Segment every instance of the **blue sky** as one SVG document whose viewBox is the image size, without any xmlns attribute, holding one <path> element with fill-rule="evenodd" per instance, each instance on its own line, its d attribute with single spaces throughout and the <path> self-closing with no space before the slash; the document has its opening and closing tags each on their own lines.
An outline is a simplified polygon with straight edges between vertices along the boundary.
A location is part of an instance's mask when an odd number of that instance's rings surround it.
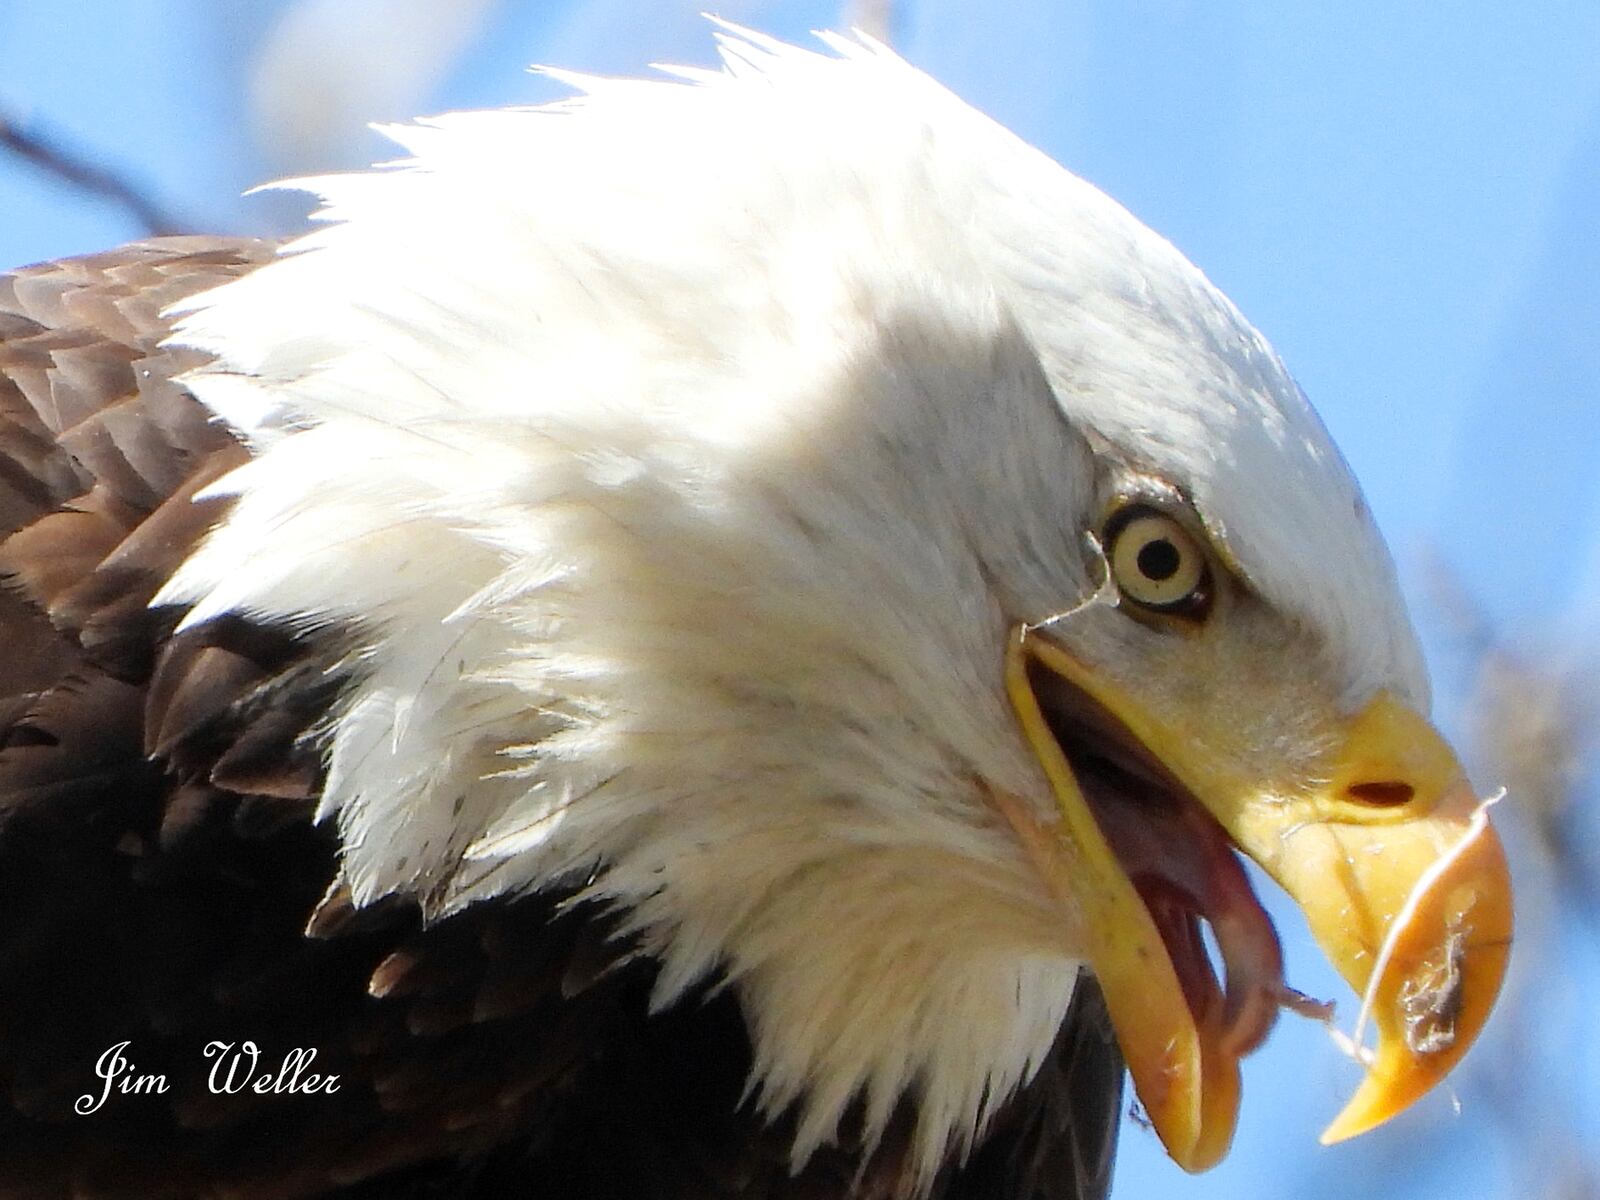
<svg viewBox="0 0 1600 1200">
<path fill-rule="evenodd" d="M 1346 452 L 1396 550 L 1441 683 L 1438 717 L 1448 729 L 1457 718 L 1463 676 L 1427 584 L 1430 557 L 1446 561 L 1490 615 L 1542 660 L 1593 661 L 1600 638 L 1600 252 L 1600 6 L 1584 0 L 1428 4 L 1391 0 L 1287 4 L 1270 0 L 995 0 L 904 0 L 896 6 L 895 43 L 909 58 L 1106 190 L 1171 239 L 1221 285 L 1282 352 Z M 281 156 L 255 142 L 244 80 L 285 4 L 165 0 L 7 0 L 0 8 L 0 107 L 33 116 L 138 177 L 196 224 L 218 229 L 263 229 L 286 218 L 271 202 L 236 199 L 243 187 L 282 171 Z M 1288 1023 L 1249 1068 L 1237 1153 L 1213 1174 L 1186 1182 L 1138 1128 L 1127 1128 L 1117 1195 L 1179 1198 L 1363 1194 L 1353 1182 L 1382 1175 L 1386 1196 L 1429 1196 L 1469 1175 L 1472 1196 L 1523 1195 L 1497 1134 L 1492 1101 L 1469 1069 L 1460 1085 L 1461 1116 L 1440 1096 L 1392 1129 L 1345 1150 L 1320 1150 L 1314 1136 L 1355 1082 L 1319 1031 Z M 532 61 L 631 72 L 653 60 L 708 61 L 701 0 L 482 1 L 484 24 L 437 80 L 400 97 L 417 110 L 544 99 L 551 91 L 519 70 Z M 0 266 L 95 249 L 135 234 L 124 219 L 0 160 Z M 1597 1061 L 1592 1037 L 1531 1047 L 1527 1061 L 1562 1096 L 1579 1127 L 1600 1128 Z M 790 39 L 838 20 L 834 3 L 744 0 L 720 11 Z M 1554 1038 L 1577 1031 L 1595 952 L 1560 942 L 1560 920 L 1551 919 L 1567 961 L 1545 1007 Z M 1314 993 L 1340 991 L 1299 937 L 1289 938 L 1292 978 Z M 355 41 L 335 48 L 353 70 L 367 62 Z M 383 151 L 355 138 L 358 155 Z"/>
</svg>

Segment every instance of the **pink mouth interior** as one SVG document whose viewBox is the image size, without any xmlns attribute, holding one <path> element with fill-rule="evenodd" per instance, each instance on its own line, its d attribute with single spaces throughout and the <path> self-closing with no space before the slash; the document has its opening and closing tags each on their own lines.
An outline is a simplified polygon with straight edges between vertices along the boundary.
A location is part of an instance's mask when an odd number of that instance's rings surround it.
<svg viewBox="0 0 1600 1200">
<path fill-rule="evenodd" d="M 1279 940 L 1224 830 L 1186 789 L 1115 717 L 1080 689 L 1038 664 L 1030 666 L 1030 680 L 1042 709 L 1109 844 L 1149 910 L 1169 954 L 1197 1026 L 1210 1032 L 1222 1052 L 1236 1058 L 1256 1048 L 1273 1028 L 1280 1005 L 1295 994 L 1285 986 Z M 1227 984 L 1220 984 L 1202 934 L 1201 923 L 1211 926 Z"/>
</svg>

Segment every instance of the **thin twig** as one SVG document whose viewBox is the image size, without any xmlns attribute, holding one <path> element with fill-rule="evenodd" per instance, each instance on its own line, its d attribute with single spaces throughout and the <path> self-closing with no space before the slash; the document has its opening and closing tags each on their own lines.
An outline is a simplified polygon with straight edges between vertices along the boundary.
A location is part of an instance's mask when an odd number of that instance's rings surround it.
<svg viewBox="0 0 1600 1200">
<path fill-rule="evenodd" d="M 125 209 L 149 234 L 158 235 L 188 232 L 188 227 L 137 186 L 112 171 L 93 162 L 81 154 L 63 147 L 54 139 L 24 128 L 13 118 L 0 112 L 0 146 L 47 174 L 80 191 L 88 193 Z"/>
</svg>

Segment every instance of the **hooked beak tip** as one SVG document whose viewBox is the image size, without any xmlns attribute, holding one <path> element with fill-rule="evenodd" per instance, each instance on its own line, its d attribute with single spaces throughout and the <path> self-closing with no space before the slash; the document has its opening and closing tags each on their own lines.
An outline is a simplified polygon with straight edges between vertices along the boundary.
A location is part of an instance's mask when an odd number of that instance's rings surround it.
<svg viewBox="0 0 1600 1200">
<path fill-rule="evenodd" d="M 1358 1092 L 1320 1137 L 1327 1146 L 1358 1136 L 1396 1116 L 1439 1083 L 1466 1053 L 1482 1029 L 1497 998 L 1509 960 L 1513 918 L 1511 885 L 1503 847 L 1486 816 L 1487 803 L 1478 803 L 1457 842 L 1416 885 L 1385 936 L 1363 996 L 1361 1025 L 1370 1017 L 1378 1032 L 1378 1045 Z"/>
</svg>

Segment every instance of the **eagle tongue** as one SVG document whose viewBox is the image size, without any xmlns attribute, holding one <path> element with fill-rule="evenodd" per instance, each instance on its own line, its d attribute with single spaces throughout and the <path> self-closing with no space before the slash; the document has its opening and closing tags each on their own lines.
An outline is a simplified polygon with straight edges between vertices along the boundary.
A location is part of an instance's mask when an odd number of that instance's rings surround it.
<svg viewBox="0 0 1600 1200">
<path fill-rule="evenodd" d="M 1153 797 L 1148 783 L 1118 771 L 1080 770 L 1080 782 L 1101 829 L 1156 921 L 1198 1024 L 1210 1030 L 1223 1054 L 1235 1059 L 1257 1048 L 1274 1026 L 1285 988 L 1279 939 L 1225 833 L 1213 818 L 1189 798 L 1168 794 Z M 1202 918 L 1213 930 L 1226 978 L 1225 990 L 1218 986 L 1196 925 Z"/>
<path fill-rule="evenodd" d="M 1240 861 L 1232 852 L 1219 829 L 1215 836 L 1223 842 L 1221 851 L 1210 856 L 1216 868 L 1210 877 L 1211 891 L 1201 899 L 1202 909 L 1215 935 L 1225 969 L 1227 983 L 1222 1050 L 1237 1057 L 1251 1052 L 1265 1040 L 1275 1023 L 1285 991 L 1281 945 L 1273 925 L 1255 895 Z"/>
</svg>

